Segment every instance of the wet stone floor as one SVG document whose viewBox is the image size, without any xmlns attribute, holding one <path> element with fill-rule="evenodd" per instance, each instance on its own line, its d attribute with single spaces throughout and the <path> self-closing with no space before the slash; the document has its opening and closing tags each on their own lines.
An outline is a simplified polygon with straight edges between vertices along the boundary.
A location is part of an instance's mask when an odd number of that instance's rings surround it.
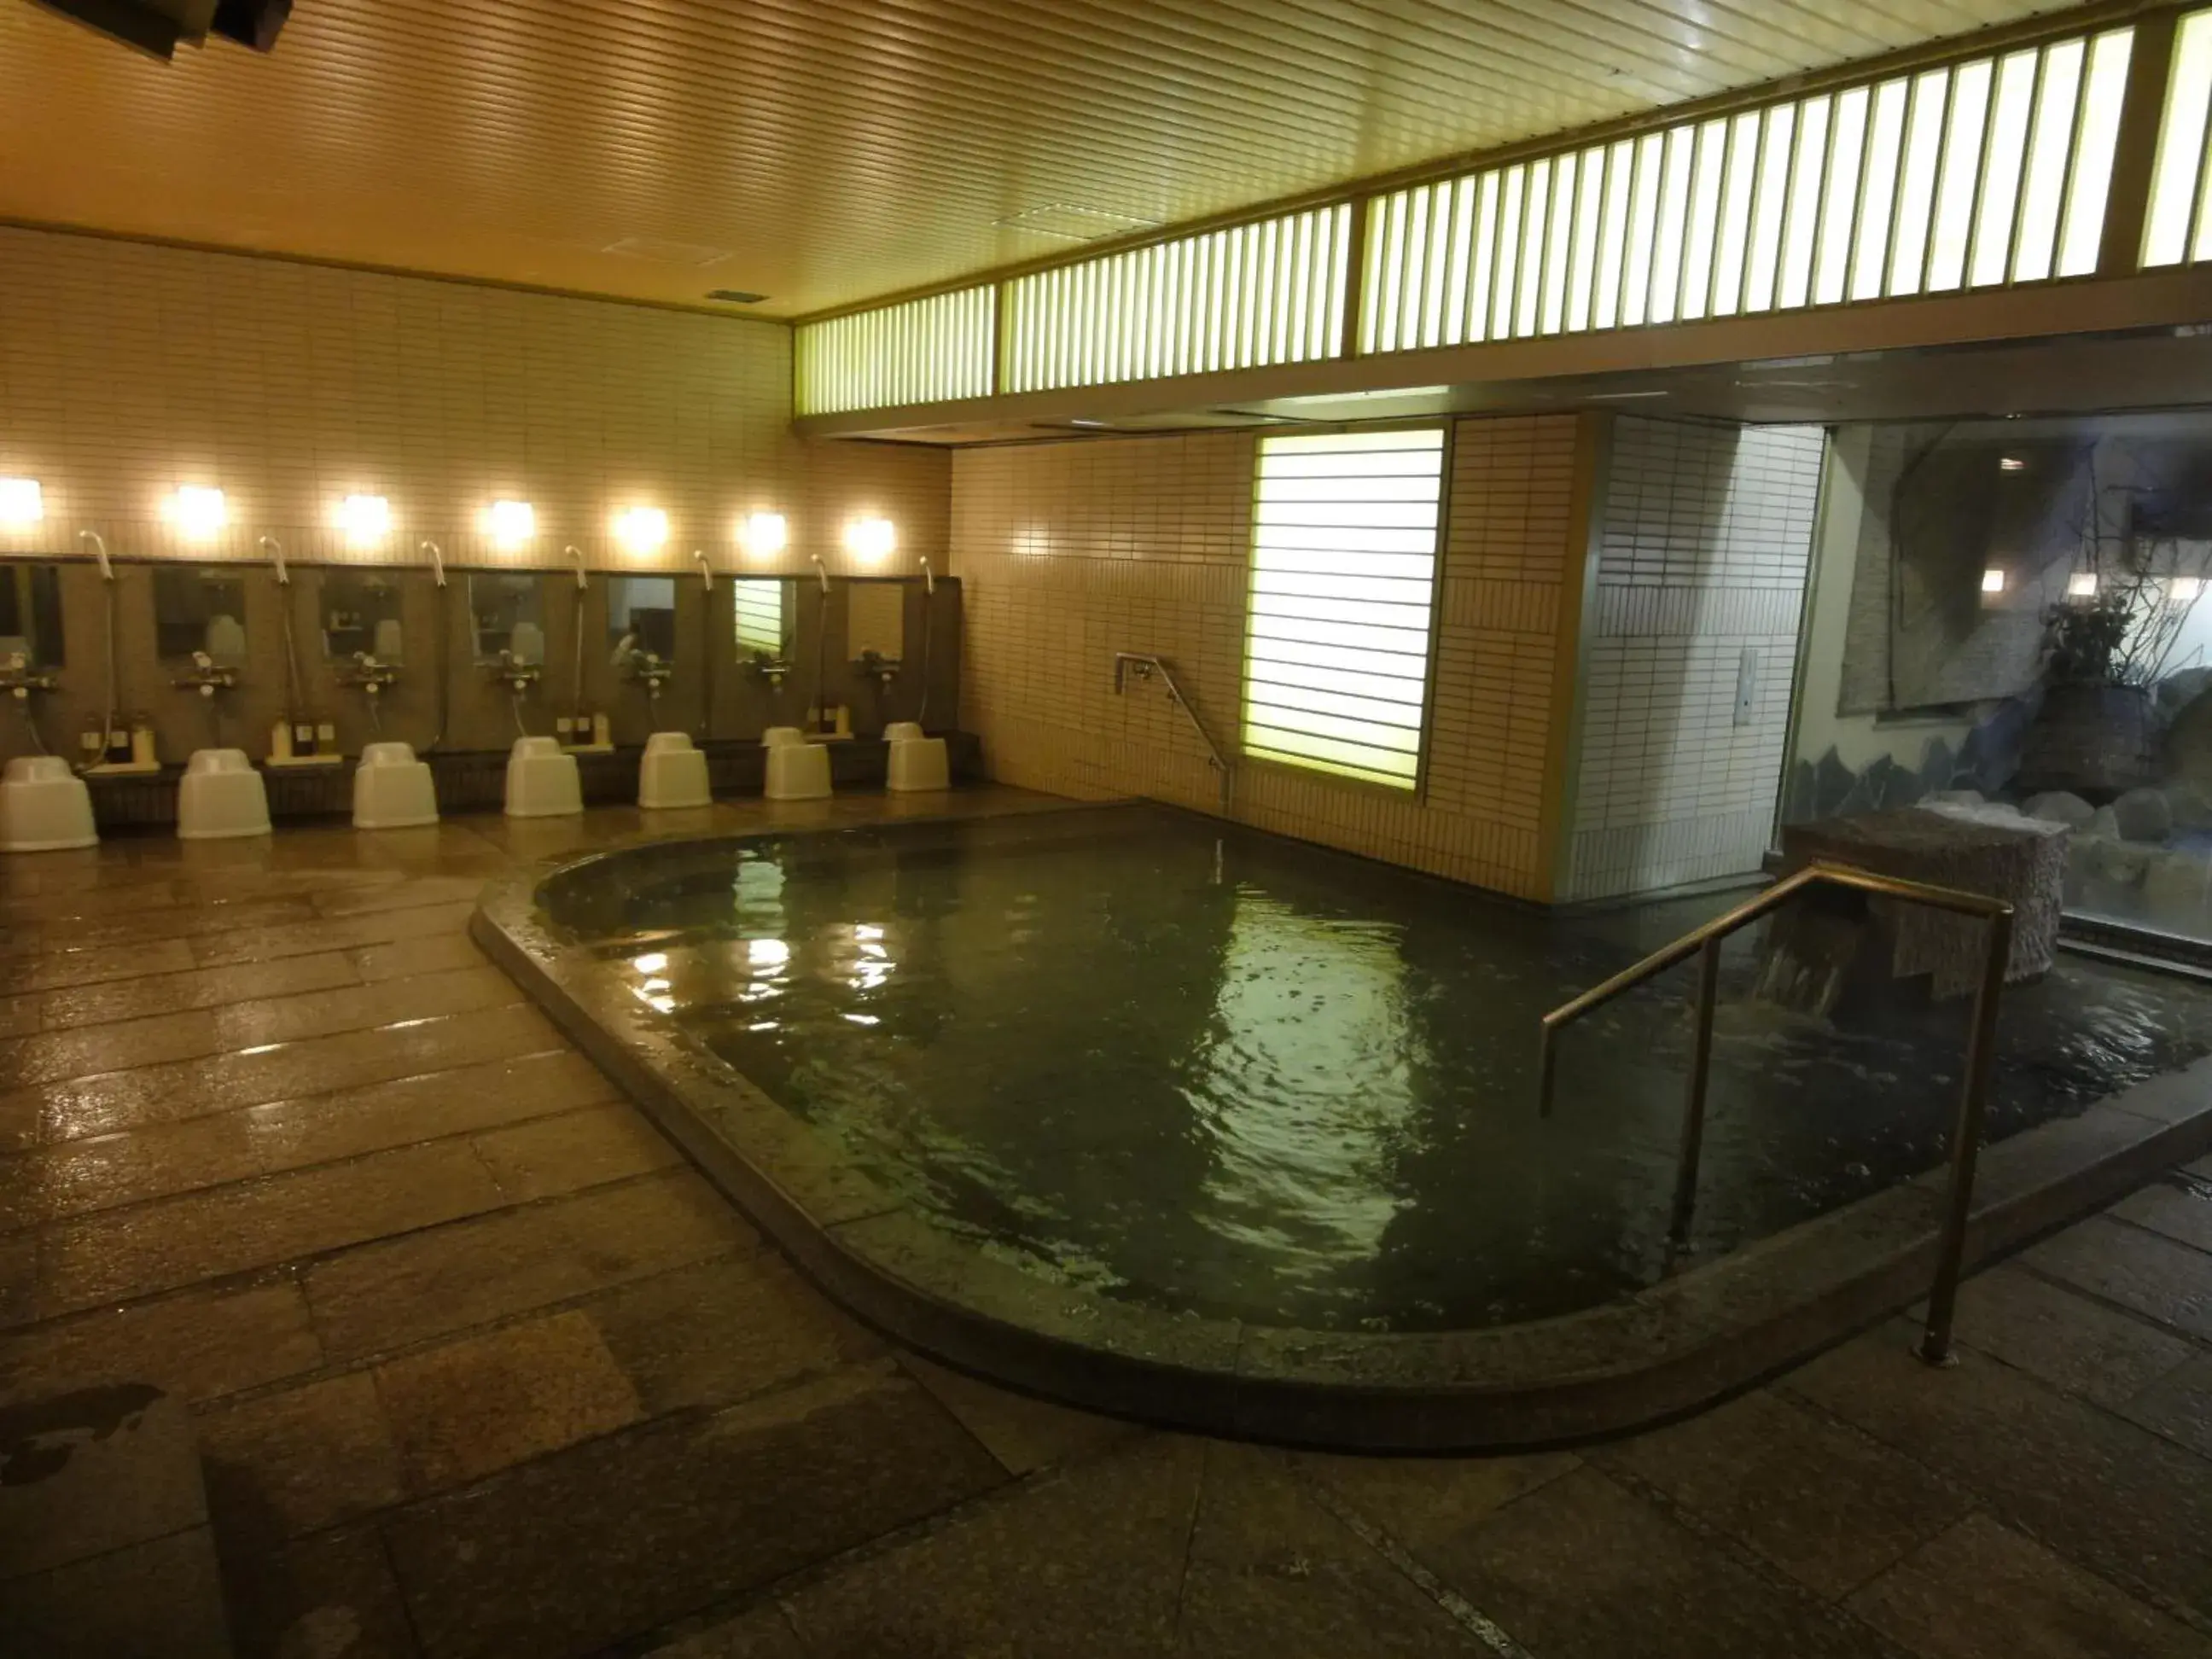
<svg viewBox="0 0 2212 1659">
<path fill-rule="evenodd" d="M 190 1406 L 235 1649 L 248 1656 L 807 1656 L 1376 1655 L 1999 1656 L 2212 1656 L 2212 1160 L 2169 1176 L 1972 1280 L 1962 1304 L 1963 1364 L 1937 1373 L 1912 1360 L 1900 1318 L 1692 1421 L 1602 1447 L 1503 1459 L 1339 1459 L 1154 1432 L 1023 1399 L 939 1370 L 860 1328 L 797 1277 L 470 944 L 464 926 L 477 884 L 525 861 L 636 831 L 637 814 L 613 810 L 550 825 L 475 818 L 372 837 L 320 826 L 191 849 L 154 837 L 0 865 L 0 1407 L 99 1382 L 149 1382 Z M 24 1574 L 0 1559 L 0 1652 L 85 1652 L 83 1615 L 176 1593 L 136 1553 Z M 797 808 L 732 803 L 677 827 L 704 832 L 860 820 L 902 809 L 854 797 Z M 216 1651 L 175 1624 L 163 1658 Z M 1024 805 L 978 791 L 963 806 Z"/>
</svg>

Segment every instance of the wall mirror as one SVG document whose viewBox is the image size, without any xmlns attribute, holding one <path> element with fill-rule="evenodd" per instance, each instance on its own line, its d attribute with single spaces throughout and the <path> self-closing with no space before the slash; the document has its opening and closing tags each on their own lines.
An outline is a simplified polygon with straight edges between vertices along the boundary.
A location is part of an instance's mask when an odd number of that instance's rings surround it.
<svg viewBox="0 0 2212 1659">
<path fill-rule="evenodd" d="M 506 653 L 519 663 L 543 665 L 547 653 L 541 578 L 536 574 L 503 572 L 473 572 L 468 579 L 476 659 L 480 665 L 497 665 Z"/>
<path fill-rule="evenodd" d="M 900 580 L 860 580 L 847 585 L 848 659 L 856 662 L 872 659 L 896 664 L 904 657 L 904 615 L 906 583 Z"/>
<path fill-rule="evenodd" d="M 397 576 L 386 571 L 348 570 L 325 571 L 320 579 L 321 621 L 326 654 L 334 662 L 365 655 L 388 665 L 404 661 L 403 593 Z"/>
<path fill-rule="evenodd" d="M 0 662 L 19 653 L 32 669 L 49 669 L 64 666 L 64 646 L 61 619 L 60 568 L 50 563 L 12 563 L 4 568 L 4 580 L 0 580 Z"/>
<path fill-rule="evenodd" d="M 793 657 L 795 643 L 795 619 L 794 584 L 787 578 L 742 578 L 733 580 L 734 647 L 740 662 L 788 662 Z"/>
<path fill-rule="evenodd" d="M 637 653 L 649 653 L 667 662 L 676 657 L 676 579 L 669 576 L 614 576 L 607 583 L 607 636 L 611 661 L 620 666 Z"/>
<path fill-rule="evenodd" d="M 152 571 L 157 653 L 166 660 L 189 662 L 196 653 L 204 652 L 216 665 L 243 667 L 246 652 L 245 580 L 242 571 L 229 568 L 163 566 Z"/>
</svg>

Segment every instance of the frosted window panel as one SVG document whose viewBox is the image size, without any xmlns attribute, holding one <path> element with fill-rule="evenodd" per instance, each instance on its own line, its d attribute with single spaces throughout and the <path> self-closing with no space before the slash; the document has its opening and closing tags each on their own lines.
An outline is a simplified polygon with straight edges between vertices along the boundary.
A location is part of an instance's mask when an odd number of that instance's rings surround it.
<svg viewBox="0 0 2212 1659">
<path fill-rule="evenodd" d="M 1665 166 L 1660 198 L 1647 319 L 1653 323 L 1672 322 L 1678 316 L 1685 240 L 1696 143 L 1695 133 L 1688 128 L 1675 128 L 1666 135 Z"/>
<path fill-rule="evenodd" d="M 2038 53 L 2028 52 L 2009 55 L 2000 62 L 1984 155 L 1986 158 L 1970 258 L 1970 282 L 1975 287 L 2004 282 L 2009 266 L 2014 219 L 2038 76 Z"/>
<path fill-rule="evenodd" d="M 1718 206 L 1717 244 L 1715 256 L 1710 312 L 1716 316 L 1735 315 L 1741 308 L 1748 242 L 1753 228 L 1753 207 L 1759 175 L 1759 144 L 1762 119 L 1756 113 L 1737 116 L 1730 130 L 1724 182 Z"/>
<path fill-rule="evenodd" d="M 2144 265 L 2172 265 L 2191 256 L 2189 235 L 2205 150 L 2209 108 L 2212 108 L 2212 11 L 2200 11 L 2184 19 L 2178 26 L 2154 167 L 2142 256 Z"/>
<path fill-rule="evenodd" d="M 1747 259 L 1742 308 L 1747 312 L 1763 312 L 1773 307 L 1789 199 L 1791 159 L 1796 128 L 1796 106 L 1783 106 L 1767 112 L 1764 120 L 1759 169 L 1747 249 Z"/>
<path fill-rule="evenodd" d="M 1560 331 L 1565 315 L 1565 291 L 1574 229 L 1574 216 L 1578 185 L 1578 158 L 1571 155 L 1562 157 L 1554 164 L 1551 210 L 1545 245 L 1542 295 L 1539 326 L 1540 332 L 1553 334 Z"/>
<path fill-rule="evenodd" d="M 1897 204 L 1897 188 L 1910 84 L 1902 79 L 1883 82 L 1874 95 L 1857 219 L 1856 245 L 1853 258 L 1849 295 L 1856 301 L 1881 296 L 1893 214 Z"/>
<path fill-rule="evenodd" d="M 1950 291 L 1962 285 L 1972 229 L 1974 202 L 1981 179 L 1986 118 L 1995 67 L 1985 60 L 1960 67 L 1953 76 L 1923 287 L 1929 291 Z"/>
<path fill-rule="evenodd" d="M 1495 248 L 1494 295 L 1492 305 L 1491 337 L 1502 339 L 1512 337 L 1514 289 L 1519 268 L 1527 169 L 1517 166 L 1505 170 L 1502 182 Z"/>
<path fill-rule="evenodd" d="M 1651 134 L 1638 142 L 1631 196 L 1628 242 L 1624 273 L 1620 321 L 1625 325 L 1639 325 L 1646 320 L 1651 285 L 1651 269 L 1665 149 L 1664 137 Z"/>
<path fill-rule="evenodd" d="M 1262 439 L 1259 447 L 1244 685 L 1243 746 L 1247 755 L 1409 791 L 1417 784 L 1425 712 L 1444 441 L 1441 428 Z"/>
<path fill-rule="evenodd" d="M 1497 258 L 1498 223 L 1500 210 L 1501 182 L 1498 173 L 1483 173 L 1480 180 L 1473 259 L 1468 288 L 1466 337 L 1470 342 L 1480 342 L 1492 337 L 1489 324 Z"/>
<path fill-rule="evenodd" d="M 2094 38 L 2090 48 L 2057 258 L 2057 275 L 2066 276 L 2094 274 L 2099 259 L 2102 230 L 2132 42 L 2132 30 L 2115 30 Z"/>
<path fill-rule="evenodd" d="M 1832 111 L 1832 100 L 1822 96 L 1805 102 L 1798 122 L 1798 138 L 1793 161 L 1777 305 L 1787 310 L 1804 306 L 1810 297 L 1813 265 L 1818 237 L 1822 187 L 1826 178 L 1828 133 Z"/>
<path fill-rule="evenodd" d="M 1536 332 L 1553 168 L 1549 161 L 1538 161 L 1528 168 L 1528 198 L 1523 212 L 1521 252 L 1516 279 L 1514 332 L 1517 337 L 1525 337 Z"/>
<path fill-rule="evenodd" d="M 1601 221 L 1611 182 L 1606 168 L 1606 151 L 1600 147 L 1582 153 L 1576 204 L 1573 248 L 1567 281 L 1568 304 L 1565 327 L 1571 331 L 1582 331 L 1590 327 L 1596 283 L 1596 262 L 1599 255 Z"/>
<path fill-rule="evenodd" d="M 1856 216 L 1870 94 L 1861 88 L 1840 94 L 1835 101 L 1826 177 L 1824 181 L 1813 297 L 1816 304 L 1834 304 L 1845 297 L 1849 259 Z"/>
<path fill-rule="evenodd" d="M 1686 319 L 1698 319 L 1708 313 L 1721 195 L 1725 179 L 1729 124 L 1723 120 L 1708 123 L 1698 130 L 1682 266 L 1682 288 L 1679 314 Z"/>
<path fill-rule="evenodd" d="M 2033 129 L 2022 204 L 2018 218 L 2015 255 L 2011 273 L 2014 280 L 2039 280 L 2051 275 L 2068 162 L 2075 135 L 2076 105 L 2084 50 L 2080 42 L 2050 47 L 2045 52 Z"/>
<path fill-rule="evenodd" d="M 1601 221 L 1597 284 L 1594 309 L 1594 325 L 1600 329 L 1610 329 L 1619 325 L 1635 149 L 1633 143 L 1623 142 L 1611 147 L 1606 167 L 1606 190 Z"/>
</svg>

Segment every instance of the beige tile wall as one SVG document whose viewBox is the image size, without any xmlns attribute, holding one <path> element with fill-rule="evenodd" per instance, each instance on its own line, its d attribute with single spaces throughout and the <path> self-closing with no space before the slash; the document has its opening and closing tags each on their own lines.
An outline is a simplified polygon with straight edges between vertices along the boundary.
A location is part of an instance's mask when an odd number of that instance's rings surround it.
<svg viewBox="0 0 2212 1659">
<path fill-rule="evenodd" d="M 733 524 L 754 509 L 786 513 L 792 544 L 775 568 L 800 570 L 818 553 L 833 573 L 897 574 L 945 550 L 949 465 L 940 451 L 882 445 L 804 443 L 789 435 L 790 331 L 772 323 L 0 227 L 0 474 L 38 477 L 46 492 L 47 521 L 37 532 L 0 532 L 0 553 L 74 550 L 76 528 L 98 528 L 118 553 L 252 558 L 258 535 L 275 534 L 297 559 L 355 558 L 329 522 L 337 500 L 351 492 L 386 495 L 397 527 L 381 558 L 411 561 L 422 537 L 438 539 L 453 562 L 552 564 L 574 542 L 598 568 L 690 568 L 695 545 L 734 565 Z M 213 544 L 181 545 L 160 519 L 157 502 L 179 483 L 216 484 L 229 495 L 233 527 Z M 482 508 L 501 495 L 533 501 L 540 533 L 528 555 L 501 554 L 478 533 Z M 637 559 L 616 549 L 610 516 L 634 502 L 659 506 L 671 518 L 671 539 L 659 559 Z M 866 569 L 842 549 L 843 523 L 863 513 L 890 516 L 901 532 L 897 554 Z"/>
<path fill-rule="evenodd" d="M 1156 687 L 1114 695 L 1111 663 L 1116 649 L 1155 653 L 1170 660 L 1217 738 L 1234 751 L 1239 721 L 1255 439 L 1243 434 L 1208 434 L 967 450 L 953 459 L 951 548 L 968 598 L 962 713 L 998 779 L 1089 799 L 1142 793 L 1214 811 L 1219 799 L 1202 744 Z M 1239 767 L 1234 816 L 1248 823 L 1533 898 L 1549 894 L 1547 774 L 1563 763 L 1555 708 L 1565 596 L 1580 573 L 1577 420 L 1571 416 L 1464 421 L 1455 423 L 1427 785 L 1419 799 L 1264 763 Z"/>
</svg>

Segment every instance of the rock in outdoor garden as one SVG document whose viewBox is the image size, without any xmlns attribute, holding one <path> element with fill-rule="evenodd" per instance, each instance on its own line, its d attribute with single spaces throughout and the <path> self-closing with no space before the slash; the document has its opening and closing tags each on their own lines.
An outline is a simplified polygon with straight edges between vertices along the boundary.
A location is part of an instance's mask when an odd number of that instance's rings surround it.
<svg viewBox="0 0 2212 1659">
<path fill-rule="evenodd" d="M 2088 842 L 2087 851 L 2091 868 L 2104 880 L 2124 885 L 2134 885 L 2143 879 L 2155 851 L 2148 847 L 2106 837 L 2095 837 Z"/>
<path fill-rule="evenodd" d="M 2119 839 L 2120 832 L 2116 812 L 2111 805 L 2095 808 L 2087 822 L 2079 827 L 2080 833 L 2093 836 Z"/>
<path fill-rule="evenodd" d="M 2079 796 L 2065 792 L 2046 792 L 2027 799 L 2022 809 L 2027 816 L 2042 821 L 2060 823 L 2076 829 L 2088 823 L 2094 815 L 2094 808 Z"/>
<path fill-rule="evenodd" d="M 2191 830 L 2212 828 L 2212 797 L 2202 790 L 2185 784 L 2176 784 L 2167 787 L 2165 791 L 2176 830 Z"/>
<path fill-rule="evenodd" d="M 2163 791 L 2148 787 L 2128 790 L 2111 804 L 2120 836 L 2127 841 L 2142 842 L 2162 842 L 2170 836 L 2173 825 L 2172 813 Z"/>
<path fill-rule="evenodd" d="M 2204 908 L 2208 896 L 2208 884 L 2212 884 L 2212 865 L 2203 856 L 2191 853 L 2170 851 L 2152 855 L 2144 875 L 2143 892 L 2146 903 L 2155 914 L 2194 913 Z"/>
</svg>

